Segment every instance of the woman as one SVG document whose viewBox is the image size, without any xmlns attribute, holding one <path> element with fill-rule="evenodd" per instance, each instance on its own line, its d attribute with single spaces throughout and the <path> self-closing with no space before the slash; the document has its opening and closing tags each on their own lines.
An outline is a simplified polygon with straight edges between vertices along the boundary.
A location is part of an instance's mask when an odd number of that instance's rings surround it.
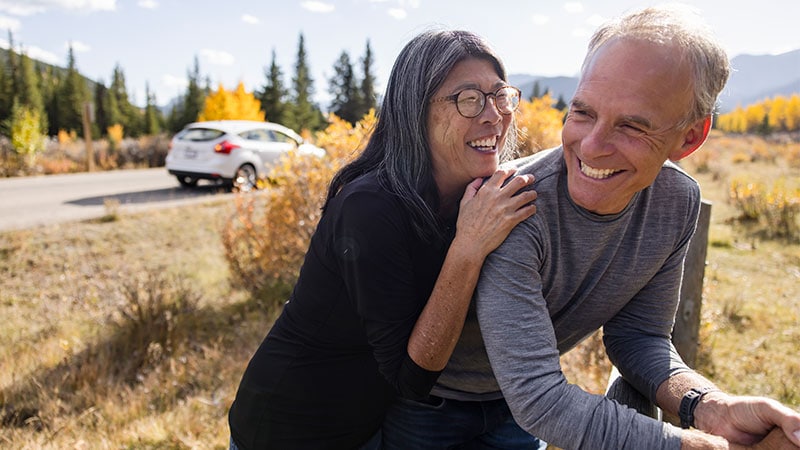
<svg viewBox="0 0 800 450">
<path fill-rule="evenodd" d="M 424 399 L 445 366 L 460 333 L 480 268 L 487 254 L 499 245 L 515 225 L 535 212 L 535 191 L 519 191 L 533 182 L 532 176 L 512 177 L 512 170 L 497 170 L 501 151 L 512 144 L 508 134 L 519 99 L 519 89 L 508 86 L 502 62 L 480 37 L 464 31 L 429 31 L 414 38 L 402 50 L 393 67 L 377 124 L 363 154 L 333 177 L 322 217 L 311 242 L 297 284 L 283 311 L 247 367 L 229 415 L 233 448 L 376 448 L 380 441 L 380 425 L 389 403 L 396 395 Z"/>
</svg>

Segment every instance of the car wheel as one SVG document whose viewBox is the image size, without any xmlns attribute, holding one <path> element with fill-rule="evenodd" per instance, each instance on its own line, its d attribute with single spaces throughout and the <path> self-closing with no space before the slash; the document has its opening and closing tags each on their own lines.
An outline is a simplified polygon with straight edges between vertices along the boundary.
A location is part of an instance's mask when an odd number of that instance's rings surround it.
<svg viewBox="0 0 800 450">
<path fill-rule="evenodd" d="M 234 190 L 237 190 L 241 192 L 246 192 L 255 189 L 257 185 L 257 176 L 255 168 L 250 164 L 243 164 L 237 171 L 232 182 Z"/>
<path fill-rule="evenodd" d="M 193 177 L 187 176 L 179 176 L 181 175 L 177 176 L 176 177 L 180 185 L 183 187 L 191 188 L 196 186 L 198 182 L 198 179 Z"/>
</svg>

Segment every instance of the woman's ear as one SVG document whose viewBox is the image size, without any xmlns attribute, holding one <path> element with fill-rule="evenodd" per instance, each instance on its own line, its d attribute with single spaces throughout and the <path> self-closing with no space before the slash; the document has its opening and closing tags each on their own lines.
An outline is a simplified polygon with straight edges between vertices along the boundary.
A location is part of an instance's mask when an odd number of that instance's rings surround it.
<svg viewBox="0 0 800 450">
<path fill-rule="evenodd" d="M 712 120 L 712 116 L 710 115 L 698 121 L 686 132 L 684 142 L 682 146 L 671 154 L 669 159 L 673 161 L 678 161 L 688 156 L 700 147 L 706 140 L 710 131 Z"/>
</svg>

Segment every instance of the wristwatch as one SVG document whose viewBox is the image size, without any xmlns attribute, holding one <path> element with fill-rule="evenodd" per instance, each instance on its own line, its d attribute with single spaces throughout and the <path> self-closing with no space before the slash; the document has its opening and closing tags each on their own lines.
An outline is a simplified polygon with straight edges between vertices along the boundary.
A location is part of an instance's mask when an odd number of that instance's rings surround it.
<svg viewBox="0 0 800 450">
<path fill-rule="evenodd" d="M 694 412 L 696 407 L 704 395 L 713 391 L 718 391 L 718 389 L 713 387 L 705 387 L 701 388 L 693 388 L 684 394 L 679 407 L 678 415 L 680 420 L 680 424 L 682 428 L 687 429 L 695 426 L 694 421 Z"/>
</svg>

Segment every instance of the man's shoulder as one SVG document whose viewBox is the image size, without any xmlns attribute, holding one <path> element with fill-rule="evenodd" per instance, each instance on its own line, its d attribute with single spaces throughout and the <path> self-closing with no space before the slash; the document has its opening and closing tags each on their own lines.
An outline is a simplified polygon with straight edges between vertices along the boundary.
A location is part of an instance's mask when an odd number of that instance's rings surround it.
<svg viewBox="0 0 800 450">
<path fill-rule="evenodd" d="M 692 191 L 699 190 L 699 183 L 679 165 L 671 161 L 667 160 L 662 167 L 662 169 L 654 182 L 654 184 L 663 186 L 664 188 L 672 190 L 682 187 L 687 190 Z"/>
<path fill-rule="evenodd" d="M 533 174 L 539 180 L 553 172 L 560 170 L 563 158 L 563 152 L 561 146 L 543 150 L 536 153 L 509 161 L 503 164 L 504 167 L 511 167 L 516 168 L 518 174 Z"/>
</svg>

